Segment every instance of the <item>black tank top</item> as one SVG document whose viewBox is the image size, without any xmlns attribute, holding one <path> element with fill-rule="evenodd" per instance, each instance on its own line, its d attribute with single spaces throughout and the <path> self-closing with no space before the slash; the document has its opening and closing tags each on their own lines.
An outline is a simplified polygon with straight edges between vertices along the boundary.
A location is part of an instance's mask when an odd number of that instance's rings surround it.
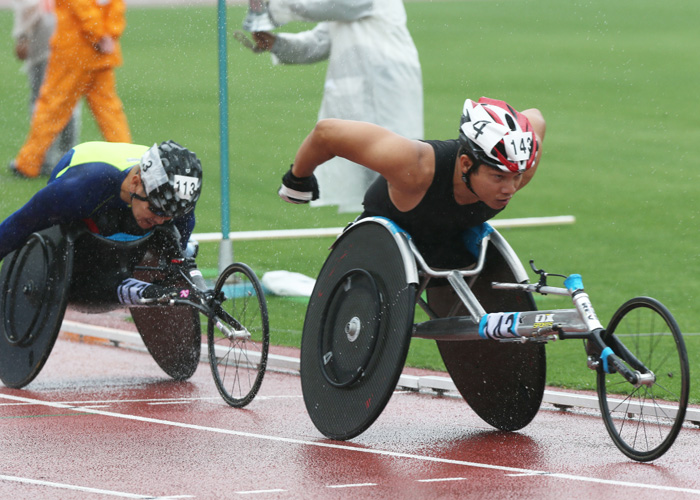
<svg viewBox="0 0 700 500">
<path fill-rule="evenodd" d="M 431 267 L 444 268 L 452 268 L 465 267 L 476 260 L 465 247 L 462 235 L 466 229 L 480 224 L 494 217 L 500 210 L 492 209 L 482 202 L 466 205 L 460 205 L 454 200 L 453 185 L 453 178 L 459 143 L 456 139 L 446 141 L 424 141 L 432 146 L 435 153 L 435 174 L 431 185 L 419 204 L 411 210 L 401 213 L 389 199 L 387 182 L 383 177 L 379 177 L 366 192 L 364 200 L 364 211 L 360 217 L 379 216 L 389 218 L 409 233 L 426 261 Z"/>
</svg>

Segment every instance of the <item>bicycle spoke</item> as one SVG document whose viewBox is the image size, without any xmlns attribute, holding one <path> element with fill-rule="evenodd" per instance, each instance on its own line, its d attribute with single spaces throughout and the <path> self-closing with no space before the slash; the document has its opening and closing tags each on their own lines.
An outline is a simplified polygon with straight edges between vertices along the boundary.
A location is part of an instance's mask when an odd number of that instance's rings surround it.
<svg viewBox="0 0 700 500">
<path fill-rule="evenodd" d="M 626 344 L 627 348 L 646 368 L 654 373 L 656 380 L 650 385 L 634 386 L 622 380 L 618 374 L 607 374 L 600 368 L 598 375 L 598 394 L 604 421 L 608 432 L 619 449 L 629 457 L 639 461 L 651 461 L 663 455 L 673 443 L 681 429 L 688 401 L 689 373 L 687 356 L 681 333 L 669 312 L 659 303 L 652 299 L 641 297 L 627 301 L 614 315 L 608 328 L 608 336 L 614 335 L 618 342 Z"/>
<path fill-rule="evenodd" d="M 266 366 L 269 344 L 269 328 L 266 304 L 261 285 L 252 270 L 243 264 L 237 263 L 228 267 L 218 279 L 215 291 L 216 297 L 226 287 L 228 282 L 234 282 L 233 290 L 216 310 L 216 317 L 210 320 L 208 334 L 210 363 L 215 382 L 222 397 L 230 406 L 241 407 L 247 405 L 256 395 L 261 385 Z M 221 323 L 232 330 L 233 334 L 221 336 L 215 333 L 217 322 Z"/>
</svg>

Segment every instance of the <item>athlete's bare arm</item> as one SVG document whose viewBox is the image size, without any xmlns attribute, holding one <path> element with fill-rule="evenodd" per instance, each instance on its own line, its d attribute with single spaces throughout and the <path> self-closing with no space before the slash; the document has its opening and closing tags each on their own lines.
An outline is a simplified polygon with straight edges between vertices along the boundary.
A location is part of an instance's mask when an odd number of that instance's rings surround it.
<svg viewBox="0 0 700 500">
<path fill-rule="evenodd" d="M 339 156 L 364 166 L 382 175 L 394 189 L 407 194 L 420 192 L 424 193 L 432 180 L 434 165 L 434 156 L 431 147 L 426 143 L 408 139 L 379 126 L 364 122 L 334 119 L 325 119 L 320 121 L 302 143 L 296 155 L 292 172 L 296 177 L 309 177 L 317 166 L 334 157 Z"/>
</svg>

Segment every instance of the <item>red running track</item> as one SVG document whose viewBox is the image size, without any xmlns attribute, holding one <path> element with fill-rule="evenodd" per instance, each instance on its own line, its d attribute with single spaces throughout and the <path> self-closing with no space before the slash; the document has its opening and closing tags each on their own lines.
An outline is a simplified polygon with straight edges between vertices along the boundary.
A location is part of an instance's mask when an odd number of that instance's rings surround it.
<svg viewBox="0 0 700 500">
<path fill-rule="evenodd" d="M 458 398 L 405 392 L 395 394 L 373 427 L 351 442 L 329 441 L 319 434 L 306 414 L 298 375 L 267 372 L 260 395 L 244 410 L 227 406 L 217 392 L 207 364 L 201 364 L 191 381 L 171 382 L 146 353 L 100 344 L 77 342 L 61 336 L 40 376 L 22 391 L 0 387 L 0 498 L 13 500 L 146 498 L 175 499 L 376 499 L 537 498 L 543 500 L 569 498 L 616 498 L 653 499 L 700 498 L 700 431 L 694 427 L 684 428 L 672 450 L 651 465 L 630 461 L 613 446 L 600 417 L 544 407 L 530 425 L 518 433 L 502 433 L 487 426 Z"/>
</svg>

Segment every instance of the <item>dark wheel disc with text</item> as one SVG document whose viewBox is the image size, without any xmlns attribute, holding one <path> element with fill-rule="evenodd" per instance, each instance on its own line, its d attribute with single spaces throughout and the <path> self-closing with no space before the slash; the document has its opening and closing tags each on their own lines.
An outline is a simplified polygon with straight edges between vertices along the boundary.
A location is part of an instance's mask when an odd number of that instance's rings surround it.
<svg viewBox="0 0 700 500">
<path fill-rule="evenodd" d="M 68 250 L 68 243 L 60 227 L 56 226 L 41 232 L 33 234 L 22 248 L 5 257 L 0 276 L 0 313 L 2 320 L 0 324 L 0 378 L 7 387 L 19 388 L 28 384 L 38 375 L 50 354 L 61 326 L 66 307 L 72 267 L 72 252 Z"/>
<path fill-rule="evenodd" d="M 510 431 L 521 429 L 530 423 L 540 409 L 546 380 L 546 365 L 545 348 L 543 344 L 504 343 L 484 340 L 468 342 L 452 341 L 438 341 L 437 344 L 446 367 L 456 386 L 468 404 L 484 421 L 501 430 Z M 491 288 L 492 281 L 514 282 L 514 274 L 498 248 L 490 243 L 487 253 L 485 268 L 472 287 L 475 295 L 487 312 L 513 312 L 537 310 L 534 301 L 530 293 L 495 290 Z"/>
<path fill-rule="evenodd" d="M 350 439 L 364 432 L 382 412 L 395 389 L 404 364 L 410 342 L 415 300 L 415 285 L 407 283 L 404 263 L 396 241 L 387 228 L 377 223 L 361 223 L 347 230 L 336 243 L 319 274 L 306 314 L 301 347 L 301 375 L 304 400 L 311 420 L 321 433 L 332 439 Z"/>
</svg>

